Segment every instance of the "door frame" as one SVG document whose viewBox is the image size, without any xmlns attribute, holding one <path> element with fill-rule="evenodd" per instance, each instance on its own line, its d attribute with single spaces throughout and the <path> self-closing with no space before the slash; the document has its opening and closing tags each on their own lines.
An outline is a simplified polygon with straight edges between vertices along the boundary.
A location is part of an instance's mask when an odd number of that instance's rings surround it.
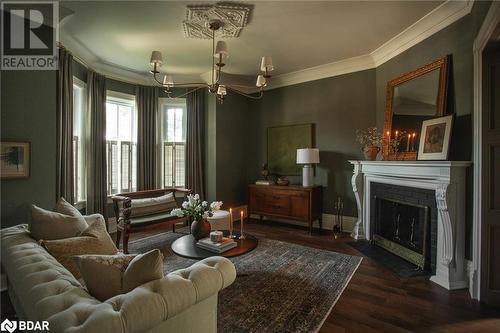
<svg viewBox="0 0 500 333">
<path fill-rule="evenodd" d="M 474 105 L 473 124 L 473 160 L 474 164 L 473 185 L 474 192 L 473 203 L 473 228 L 472 261 L 468 269 L 469 277 L 469 291 L 471 298 L 480 300 L 481 294 L 481 231 L 482 209 L 481 205 L 482 197 L 482 173 L 481 171 L 482 151 L 482 55 L 483 51 L 500 21 L 500 2 L 493 1 L 473 45 L 474 65 L 474 88 L 473 101 Z"/>
</svg>

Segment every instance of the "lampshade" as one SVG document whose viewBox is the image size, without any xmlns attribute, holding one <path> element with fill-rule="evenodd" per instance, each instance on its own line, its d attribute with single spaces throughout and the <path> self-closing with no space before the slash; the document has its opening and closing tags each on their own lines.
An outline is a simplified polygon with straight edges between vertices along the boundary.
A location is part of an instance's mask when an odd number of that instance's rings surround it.
<svg viewBox="0 0 500 333">
<path fill-rule="evenodd" d="M 297 149 L 297 164 L 316 164 L 320 162 L 319 157 L 319 149 L 313 148 L 307 148 L 303 149 Z"/>
<path fill-rule="evenodd" d="M 174 84 L 173 79 L 171 75 L 165 75 L 163 80 L 163 84 L 169 86 L 173 86 Z"/>
<path fill-rule="evenodd" d="M 163 62 L 162 57 L 162 55 L 160 51 L 152 51 L 151 57 L 150 60 L 150 64 L 152 65 L 156 64 L 159 66 L 161 66 Z"/>
<path fill-rule="evenodd" d="M 227 95 L 226 87 L 223 85 L 219 85 L 217 92 L 217 94 L 222 96 Z"/>
<path fill-rule="evenodd" d="M 228 50 L 226 42 L 222 41 L 218 41 L 216 47 L 214 57 L 218 58 L 220 54 L 221 55 L 223 59 L 228 57 Z"/>
<path fill-rule="evenodd" d="M 269 72 L 273 70 L 274 69 L 272 61 L 272 58 L 269 56 L 263 56 L 261 62 L 261 71 L 265 71 Z"/>
<path fill-rule="evenodd" d="M 258 87 L 262 87 L 266 86 L 267 82 L 266 78 L 262 75 L 258 75 L 256 83 L 257 88 Z"/>
</svg>

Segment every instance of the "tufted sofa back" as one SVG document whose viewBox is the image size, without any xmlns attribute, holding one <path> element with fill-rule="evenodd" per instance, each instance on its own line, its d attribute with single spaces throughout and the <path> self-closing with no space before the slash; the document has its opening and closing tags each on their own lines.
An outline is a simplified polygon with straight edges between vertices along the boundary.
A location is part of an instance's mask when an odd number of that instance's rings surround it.
<svg viewBox="0 0 500 333">
<path fill-rule="evenodd" d="M 168 274 L 162 279 L 149 282 L 125 294 L 118 295 L 104 302 L 100 302 L 87 293 L 86 289 L 60 264 L 30 236 L 26 224 L 0 230 L 1 246 L 1 263 L 9 282 L 9 293 L 15 297 L 14 305 L 21 320 L 48 320 L 50 332 L 142 332 L 153 331 L 170 319 L 188 310 L 192 311 L 196 306 L 211 298 L 210 305 L 216 307 L 216 299 L 219 291 L 233 283 L 236 273 L 234 266 L 228 259 L 220 257 L 211 257 L 196 263 L 190 267 Z M 94 219 L 103 218 L 99 214 L 85 217 L 90 225 Z M 216 312 L 212 309 L 206 313 L 216 316 Z"/>
</svg>

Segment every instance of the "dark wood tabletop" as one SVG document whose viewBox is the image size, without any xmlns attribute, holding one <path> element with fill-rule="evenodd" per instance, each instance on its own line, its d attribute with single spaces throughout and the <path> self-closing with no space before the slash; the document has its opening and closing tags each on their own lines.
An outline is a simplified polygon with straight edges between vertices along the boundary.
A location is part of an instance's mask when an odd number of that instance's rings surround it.
<svg viewBox="0 0 500 333">
<path fill-rule="evenodd" d="M 242 255 L 251 251 L 257 247 L 258 243 L 258 239 L 252 235 L 244 233 L 246 238 L 242 240 L 236 239 L 235 240 L 238 244 L 237 246 L 225 252 L 221 253 L 210 252 L 210 251 L 197 247 L 195 238 L 191 235 L 186 235 L 179 238 L 172 243 L 171 248 L 174 253 L 182 257 L 192 259 L 202 259 L 213 256 L 233 257 Z M 239 237 L 239 233 L 234 233 L 235 235 Z M 227 236 L 226 231 L 224 236 Z"/>
</svg>

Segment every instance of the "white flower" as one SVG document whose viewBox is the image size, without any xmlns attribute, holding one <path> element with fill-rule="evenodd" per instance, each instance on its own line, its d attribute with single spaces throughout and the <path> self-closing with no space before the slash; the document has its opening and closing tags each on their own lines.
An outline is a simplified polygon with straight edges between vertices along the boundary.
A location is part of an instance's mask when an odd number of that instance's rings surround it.
<svg viewBox="0 0 500 333">
<path fill-rule="evenodd" d="M 207 201 L 203 201 L 202 204 L 203 207 L 207 207 L 208 203 Z"/>
<path fill-rule="evenodd" d="M 204 212 L 202 216 L 204 218 L 202 219 L 206 219 L 211 216 L 210 215 L 208 212 Z"/>
<path fill-rule="evenodd" d="M 211 203 L 210 208 L 215 211 L 221 210 L 220 209 L 223 204 L 223 202 L 221 201 L 216 201 Z"/>
<path fill-rule="evenodd" d="M 172 210 L 171 214 L 178 217 L 184 217 L 184 213 L 181 208 L 176 208 Z"/>
<path fill-rule="evenodd" d="M 194 197 L 195 200 L 198 201 L 200 200 L 200 198 L 199 194 L 195 194 Z"/>
<path fill-rule="evenodd" d="M 188 201 L 184 201 L 182 204 L 182 208 L 187 209 L 189 204 L 189 202 Z"/>
</svg>

